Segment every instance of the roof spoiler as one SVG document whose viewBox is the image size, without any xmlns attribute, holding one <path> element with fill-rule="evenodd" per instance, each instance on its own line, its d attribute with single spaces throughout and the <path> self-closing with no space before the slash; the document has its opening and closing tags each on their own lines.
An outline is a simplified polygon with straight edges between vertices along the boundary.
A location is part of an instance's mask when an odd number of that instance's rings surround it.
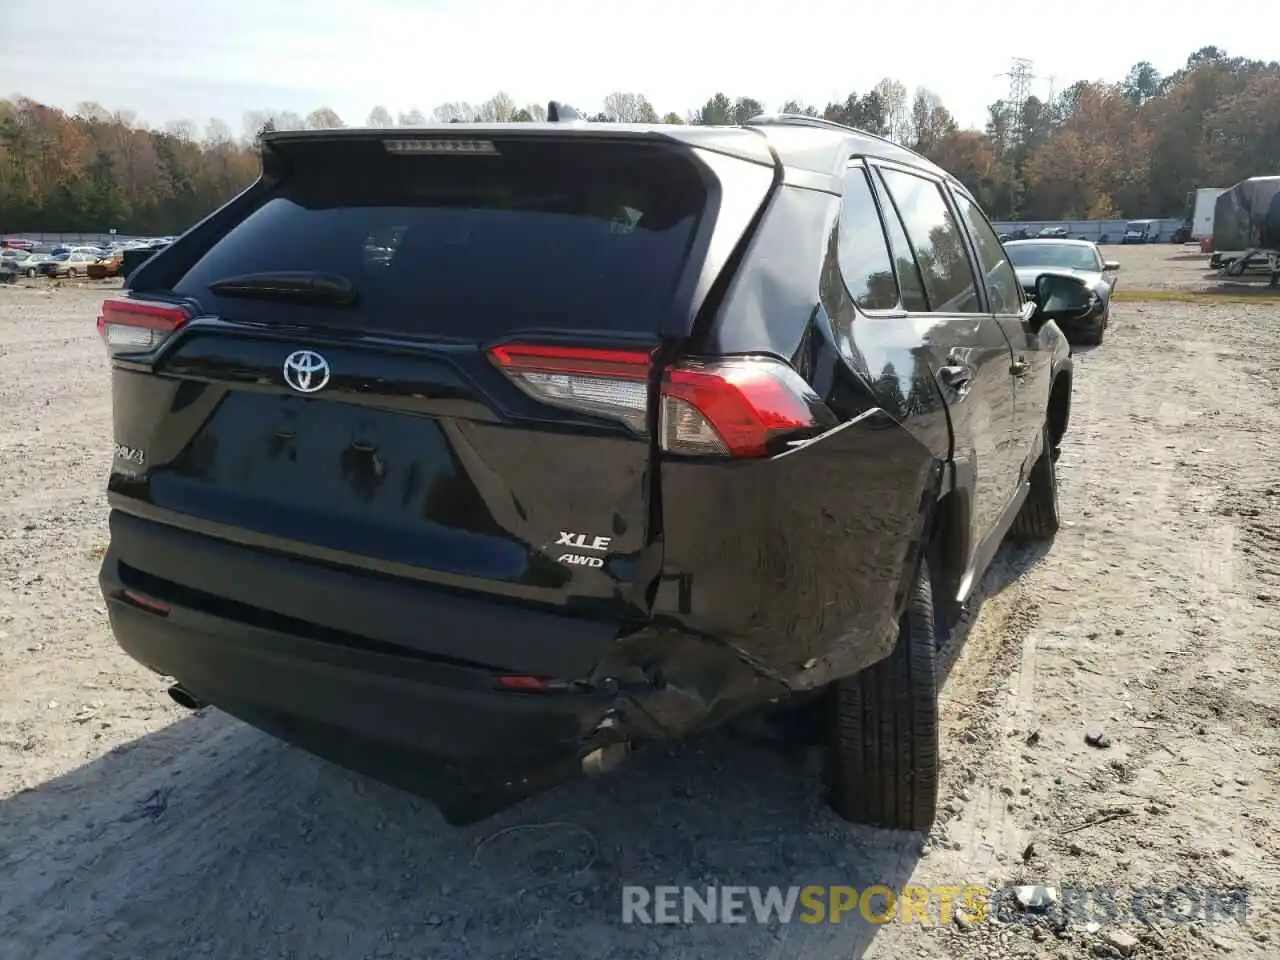
<svg viewBox="0 0 1280 960">
<path fill-rule="evenodd" d="M 567 122 L 580 121 L 584 119 L 576 110 L 566 104 L 553 100 L 548 103 L 547 114 L 547 122 Z"/>
</svg>

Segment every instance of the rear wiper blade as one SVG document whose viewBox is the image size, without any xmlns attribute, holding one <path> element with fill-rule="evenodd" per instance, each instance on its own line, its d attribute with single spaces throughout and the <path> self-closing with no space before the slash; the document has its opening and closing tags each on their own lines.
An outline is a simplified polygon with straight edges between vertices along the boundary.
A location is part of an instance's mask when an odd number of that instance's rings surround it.
<svg viewBox="0 0 1280 960">
<path fill-rule="evenodd" d="M 309 271 L 275 271 L 239 275 L 221 279 L 210 284 L 209 289 L 214 295 L 263 299 L 281 299 L 295 302 L 314 303 L 348 306 L 357 303 L 358 292 L 354 284 L 345 276 Z"/>
</svg>

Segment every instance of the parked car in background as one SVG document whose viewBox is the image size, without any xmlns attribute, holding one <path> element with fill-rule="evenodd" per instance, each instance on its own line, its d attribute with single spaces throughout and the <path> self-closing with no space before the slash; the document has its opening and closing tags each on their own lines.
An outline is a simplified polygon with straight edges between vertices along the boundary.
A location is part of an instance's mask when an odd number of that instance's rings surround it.
<svg viewBox="0 0 1280 960">
<path fill-rule="evenodd" d="M 21 238 L 6 238 L 0 241 L 0 249 L 15 249 L 28 250 L 35 246 L 34 242 L 30 240 Z"/>
<path fill-rule="evenodd" d="M 1034 296 L 1036 278 L 1045 273 L 1064 273 L 1077 277 L 1087 285 L 1092 298 L 1088 312 L 1071 320 L 1062 330 L 1070 342 L 1078 344 L 1101 344 L 1109 321 L 1109 307 L 1120 263 L 1104 259 L 1096 244 L 1089 241 L 1070 239 L 1038 239 L 1005 243 L 1005 249 L 1027 296 Z"/>
<path fill-rule="evenodd" d="M 90 264 L 86 269 L 86 275 L 91 279 L 102 279 L 120 276 L 123 257 L 122 251 L 117 250 L 109 253 Z"/>
<path fill-rule="evenodd" d="M 51 255 L 47 252 L 15 251 L 19 256 L 11 258 L 9 262 L 13 262 L 21 274 L 29 278 L 40 276 L 42 265 L 51 259 Z"/>
<path fill-rule="evenodd" d="M 1055 463 L 1069 421 L 1073 360 L 1057 324 L 1089 308 L 1088 292 L 1071 276 L 1044 275 L 1028 304 L 997 235 L 967 188 L 924 157 L 885 139 L 815 118 L 769 116 L 734 127 L 511 124 L 283 132 L 262 137 L 262 180 L 135 270 L 98 319 L 115 386 L 110 542 L 99 576 L 113 631 L 124 651 L 177 683 L 172 696 L 187 707 L 207 702 L 333 759 L 433 797 L 453 823 L 477 820 L 561 779 L 611 768 L 639 745 L 682 736 L 780 702 L 813 718 L 830 752 L 830 799 L 852 821 L 927 832 L 934 819 L 939 781 L 939 650 L 1003 539 L 1050 540 L 1059 526 Z"/>
<path fill-rule="evenodd" d="M 1129 244 L 1155 242 L 1158 238 L 1158 225 L 1155 221 L 1147 219 L 1127 221 L 1121 244 Z"/>
<path fill-rule="evenodd" d="M 1068 238 L 1068 233 L 1067 228 L 1060 226 L 1048 226 L 1041 229 L 1037 234 L 1037 238 L 1047 239 Z"/>
<path fill-rule="evenodd" d="M 47 277 L 64 277 L 73 279 L 87 274 L 88 267 L 99 259 L 99 254 L 82 248 L 57 255 L 40 265 L 39 272 Z"/>
</svg>

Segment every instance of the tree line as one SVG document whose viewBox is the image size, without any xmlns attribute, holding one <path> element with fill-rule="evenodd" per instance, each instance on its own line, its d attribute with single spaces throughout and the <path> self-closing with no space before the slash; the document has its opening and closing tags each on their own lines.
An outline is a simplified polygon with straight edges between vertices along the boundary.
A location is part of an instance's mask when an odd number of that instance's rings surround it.
<svg viewBox="0 0 1280 960">
<path fill-rule="evenodd" d="M 1280 174 L 1280 64 L 1235 57 L 1212 45 L 1193 52 L 1181 69 L 1163 77 L 1150 62 L 1137 63 L 1120 83 L 1078 81 L 1050 98 L 1029 97 L 1019 106 L 1001 100 L 990 105 L 984 129 L 962 129 L 935 92 L 885 78 L 869 90 L 823 106 L 790 101 L 772 106 L 776 111 L 828 118 L 886 136 L 925 155 L 964 181 L 995 220 L 1182 216 L 1187 192 L 1198 186 L 1228 186 L 1248 176 Z M 0 101 L 0 232 L 117 230 L 124 234 L 177 234 L 252 182 L 258 171 L 257 140 L 265 130 L 344 127 L 347 123 L 327 106 L 306 114 L 266 110 L 246 113 L 239 137 L 222 120 L 212 119 L 201 130 L 191 121 L 172 122 L 157 130 L 141 125 L 133 113 L 84 102 L 70 113 L 21 97 Z M 611 122 L 738 124 L 766 110 L 763 101 L 717 93 L 688 114 L 660 113 L 643 94 L 619 91 L 606 97 L 598 112 L 581 111 L 590 119 Z M 503 92 L 482 103 L 446 102 L 426 114 L 414 108 L 395 117 L 383 106 L 374 106 L 363 125 L 384 128 L 433 122 L 528 122 L 546 119 L 542 105 L 520 106 Z"/>
</svg>

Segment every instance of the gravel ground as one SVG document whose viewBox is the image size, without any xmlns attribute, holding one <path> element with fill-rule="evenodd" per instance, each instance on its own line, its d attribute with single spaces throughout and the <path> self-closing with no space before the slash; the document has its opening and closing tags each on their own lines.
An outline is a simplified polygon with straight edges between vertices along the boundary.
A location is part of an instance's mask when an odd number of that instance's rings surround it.
<svg viewBox="0 0 1280 960">
<path fill-rule="evenodd" d="M 212 710 L 186 714 L 168 700 L 163 683 L 116 650 L 94 582 L 106 535 L 103 489 L 111 439 L 107 363 L 92 326 L 103 285 L 21 285 L 0 290 L 0 627 L 0 954 L 30 958 L 321 957 L 910 957 L 1277 956 L 1280 925 L 1267 906 L 1280 887 L 1277 792 L 1280 781 L 1280 303 L 1117 303 L 1106 345 L 1078 355 L 1075 412 L 1060 468 L 1066 527 L 1049 550 L 1004 550 L 989 574 L 967 637 L 951 646 L 943 699 L 947 810 L 929 839 L 846 826 L 820 803 L 812 764 L 722 734 L 643 754 L 610 778 L 572 783 L 469 829 L 448 828 L 428 805 L 290 749 Z M 1068 888 L 1117 888 L 1121 909 L 1092 926 L 1048 916 L 1005 923 L 774 924 L 645 926 L 620 923 L 622 885 L 1039 885 Z M 1159 911 L 1143 922 L 1128 909 L 1132 890 L 1248 890 L 1246 921 L 1174 922 Z M 1113 248 L 1129 289 L 1203 287 L 1203 261 L 1169 260 L 1170 248 Z M 1090 727 L 1110 738 L 1105 750 L 1085 744 Z"/>
</svg>

